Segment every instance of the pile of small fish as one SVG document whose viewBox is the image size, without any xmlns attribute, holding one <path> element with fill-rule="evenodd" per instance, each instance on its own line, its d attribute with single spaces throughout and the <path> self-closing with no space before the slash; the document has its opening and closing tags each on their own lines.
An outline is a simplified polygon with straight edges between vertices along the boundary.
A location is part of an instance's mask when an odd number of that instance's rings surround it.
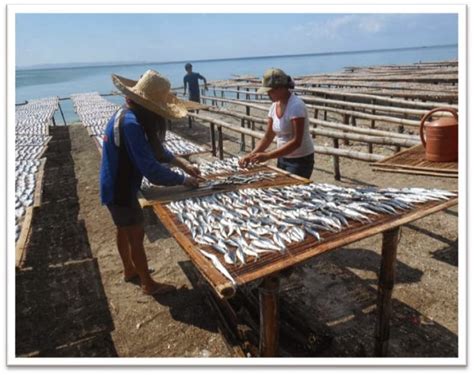
<svg viewBox="0 0 474 375">
<path fill-rule="evenodd" d="M 187 140 L 174 133 L 167 131 L 165 141 L 163 145 L 167 149 L 171 152 L 176 155 L 187 155 L 202 152 L 207 150 L 203 147 Z"/>
<path fill-rule="evenodd" d="M 251 175 L 247 174 L 239 174 L 231 175 L 223 177 L 216 177 L 213 179 L 207 181 L 207 186 L 220 185 L 238 185 L 249 184 L 258 182 L 266 180 L 274 180 L 278 174 L 275 172 L 263 172 L 263 171 Z"/>
<path fill-rule="evenodd" d="M 250 170 L 255 165 L 250 165 L 245 168 L 240 168 L 238 163 L 239 159 L 238 157 L 234 157 L 230 158 L 226 158 L 222 160 L 210 161 L 200 162 L 199 167 L 203 176 L 214 175 L 226 173 L 236 173 Z"/>
<path fill-rule="evenodd" d="M 72 94 L 71 97 L 75 110 L 84 126 L 88 129 L 89 133 L 94 136 L 100 136 L 104 134 L 105 128 L 112 115 L 121 107 L 105 99 L 97 92 L 88 93 Z"/>
<path fill-rule="evenodd" d="M 311 184 L 255 189 L 247 189 L 172 202 L 166 206 L 188 228 L 195 243 L 208 248 L 200 251 L 211 260 L 215 267 L 234 283 L 233 279 L 214 253 L 222 254 L 225 263 L 234 265 L 247 263 L 250 258 L 257 260 L 261 254 L 268 252 L 285 252 L 288 246 L 305 240 L 308 234 L 318 241 L 323 239 L 321 234 L 340 232 L 351 225 L 351 221 L 366 223 L 372 222 L 380 215 L 394 215 L 414 208 L 418 204 L 430 201 L 447 200 L 456 194 L 442 190 L 418 188 L 405 188 L 401 189 L 364 187 L 354 188 L 339 187 L 327 184 Z"/>
</svg>

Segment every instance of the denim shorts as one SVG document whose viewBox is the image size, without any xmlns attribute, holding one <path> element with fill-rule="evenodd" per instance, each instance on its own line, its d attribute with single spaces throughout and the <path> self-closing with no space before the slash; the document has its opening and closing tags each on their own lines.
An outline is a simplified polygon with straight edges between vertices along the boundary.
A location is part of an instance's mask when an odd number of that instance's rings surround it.
<svg viewBox="0 0 474 375">
<path fill-rule="evenodd" d="M 115 226 L 120 227 L 124 227 L 136 225 L 143 224 L 144 220 L 144 217 L 142 209 L 137 199 L 136 199 L 128 206 L 123 206 L 112 203 L 107 205 L 107 207 L 111 214 Z"/>
<path fill-rule="evenodd" d="M 293 174 L 306 178 L 310 178 L 313 170 L 314 164 L 314 153 L 301 157 L 295 158 L 278 158 L 277 163 L 277 167 L 286 171 Z"/>
</svg>

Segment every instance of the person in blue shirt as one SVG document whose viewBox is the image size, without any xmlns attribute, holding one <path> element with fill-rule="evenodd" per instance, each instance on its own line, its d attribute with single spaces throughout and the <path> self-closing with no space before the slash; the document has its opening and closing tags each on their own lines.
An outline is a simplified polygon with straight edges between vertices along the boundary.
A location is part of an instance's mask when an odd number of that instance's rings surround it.
<svg viewBox="0 0 474 375">
<path fill-rule="evenodd" d="M 197 187 L 200 173 L 198 169 L 183 159 L 175 156 L 163 147 L 159 154 L 153 149 L 146 135 L 146 130 L 158 122 L 165 123 L 164 119 L 174 119 L 186 116 L 187 111 L 181 101 L 170 93 L 170 84 L 168 80 L 155 71 L 148 70 L 137 82 L 112 74 L 113 83 L 126 96 L 126 104 L 114 114 L 107 124 L 104 136 L 100 174 L 100 195 L 102 204 L 106 205 L 117 228 L 117 246 L 124 268 L 124 281 L 131 281 L 138 276 L 142 288 L 145 294 L 164 293 L 175 289 L 173 286 L 156 282 L 151 278 L 143 243 L 144 237 L 143 212 L 136 197 L 144 176 L 153 184 L 169 186 L 178 185 Z M 187 177 L 172 171 L 160 163 L 164 162 L 177 166 L 187 173 Z"/>
<path fill-rule="evenodd" d="M 192 64 L 188 63 L 185 66 L 186 74 L 183 79 L 184 89 L 183 95 L 186 95 L 187 86 L 188 86 L 189 96 L 189 101 L 200 102 L 199 79 L 204 80 L 205 90 L 207 90 L 207 82 L 205 78 L 197 72 L 193 72 L 192 68 Z"/>
</svg>

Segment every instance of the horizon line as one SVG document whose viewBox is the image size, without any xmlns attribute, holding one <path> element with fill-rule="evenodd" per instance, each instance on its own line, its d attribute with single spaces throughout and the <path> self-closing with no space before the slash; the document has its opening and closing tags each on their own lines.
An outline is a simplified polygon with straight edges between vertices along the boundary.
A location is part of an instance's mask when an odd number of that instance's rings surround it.
<svg viewBox="0 0 474 375">
<path fill-rule="evenodd" d="M 133 66 L 146 64 L 155 65 L 160 65 L 181 63 L 185 63 L 190 61 L 195 62 L 206 62 L 223 61 L 261 59 L 275 58 L 292 57 L 317 56 L 332 55 L 344 54 L 365 53 L 382 52 L 406 50 L 426 48 L 430 48 L 451 47 L 458 46 L 458 43 L 453 43 L 449 44 L 445 44 L 424 46 L 417 46 L 373 49 L 355 50 L 350 50 L 327 52 L 321 52 L 294 54 L 257 56 L 233 57 L 206 59 L 200 59 L 180 60 L 157 62 L 151 61 L 129 62 L 94 62 L 74 63 L 41 64 L 15 67 L 15 70 L 51 70 L 63 68 L 64 69 L 75 69 L 95 67 Z M 64 66 L 68 64 L 72 65 L 77 64 L 85 64 L 78 66 Z M 42 64 L 46 67 L 41 68 Z"/>
</svg>

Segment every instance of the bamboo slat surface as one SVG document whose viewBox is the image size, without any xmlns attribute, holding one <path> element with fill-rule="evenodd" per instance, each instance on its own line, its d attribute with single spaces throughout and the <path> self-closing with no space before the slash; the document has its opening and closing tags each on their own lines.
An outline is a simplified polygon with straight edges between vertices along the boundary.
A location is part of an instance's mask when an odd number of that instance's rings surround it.
<svg viewBox="0 0 474 375">
<path fill-rule="evenodd" d="M 434 162 L 425 160 L 425 151 L 423 145 L 418 145 L 400 152 L 385 159 L 372 164 L 373 168 L 383 168 L 383 170 L 387 171 L 391 169 L 395 172 L 402 173 L 406 171 L 406 173 L 416 174 L 418 172 L 424 172 L 418 174 L 424 174 L 426 175 L 431 173 L 435 176 L 444 175 L 448 175 L 456 178 L 458 174 L 458 162 Z"/>
<path fill-rule="evenodd" d="M 183 103 L 188 111 L 191 110 L 199 110 L 208 108 L 208 106 L 197 102 L 191 101 L 184 99 L 180 99 Z"/>
<path fill-rule="evenodd" d="M 374 221 L 368 224 L 363 224 L 359 222 L 350 221 L 351 226 L 338 233 L 320 232 L 323 241 L 319 242 L 313 237 L 308 235 L 304 241 L 290 246 L 285 253 L 273 252 L 262 255 L 256 262 L 250 261 L 243 266 L 227 265 L 220 254 L 218 254 L 209 247 L 195 244 L 187 227 L 178 220 L 164 204 L 157 203 L 152 207 L 164 225 L 186 252 L 195 266 L 199 269 L 203 276 L 221 297 L 226 298 L 232 297 L 235 291 L 230 282 L 222 276 L 200 252 L 199 248 L 216 254 L 221 262 L 227 269 L 239 286 L 294 266 L 310 259 L 318 255 L 334 249 L 408 223 L 452 206 L 458 204 L 458 197 L 441 202 L 434 202 L 418 205 L 415 209 L 395 215 L 382 215 L 373 217 Z"/>
</svg>

